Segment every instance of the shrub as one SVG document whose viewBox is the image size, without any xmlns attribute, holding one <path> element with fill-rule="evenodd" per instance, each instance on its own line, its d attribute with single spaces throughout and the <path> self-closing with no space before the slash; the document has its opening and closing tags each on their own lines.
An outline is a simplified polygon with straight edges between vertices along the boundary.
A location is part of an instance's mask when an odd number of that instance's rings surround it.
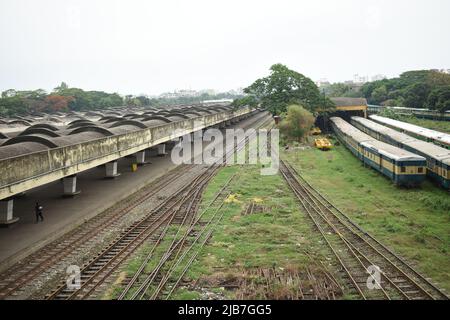
<svg viewBox="0 0 450 320">
<path fill-rule="evenodd" d="M 315 121 L 315 117 L 308 111 L 301 106 L 297 105 L 290 105 L 287 110 L 286 118 L 282 120 L 279 126 L 281 132 L 288 140 L 297 141 L 303 141 L 310 131 Z"/>
</svg>

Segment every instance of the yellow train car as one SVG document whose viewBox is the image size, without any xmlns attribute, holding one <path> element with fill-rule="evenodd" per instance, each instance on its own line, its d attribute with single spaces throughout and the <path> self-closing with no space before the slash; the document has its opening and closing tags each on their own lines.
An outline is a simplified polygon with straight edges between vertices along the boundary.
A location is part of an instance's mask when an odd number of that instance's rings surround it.
<svg viewBox="0 0 450 320">
<path fill-rule="evenodd" d="M 315 127 L 312 129 L 311 128 L 310 134 L 313 135 L 320 135 L 322 133 L 320 129 L 321 128 Z"/>
<path fill-rule="evenodd" d="M 318 138 L 320 139 L 315 139 L 315 146 L 319 149 L 323 151 L 330 150 L 332 146 L 331 142 L 328 139 L 324 138 Z"/>
</svg>

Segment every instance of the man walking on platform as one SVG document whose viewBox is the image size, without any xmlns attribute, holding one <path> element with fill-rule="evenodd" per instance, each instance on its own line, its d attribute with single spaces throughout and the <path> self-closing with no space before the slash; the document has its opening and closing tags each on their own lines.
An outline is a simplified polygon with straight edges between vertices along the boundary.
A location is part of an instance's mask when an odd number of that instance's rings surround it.
<svg viewBox="0 0 450 320">
<path fill-rule="evenodd" d="M 44 219 L 42 213 L 43 207 L 37 202 L 36 201 L 35 209 L 36 219 L 36 223 L 40 222 L 39 221 L 39 217 L 40 218 L 42 222 Z"/>
</svg>

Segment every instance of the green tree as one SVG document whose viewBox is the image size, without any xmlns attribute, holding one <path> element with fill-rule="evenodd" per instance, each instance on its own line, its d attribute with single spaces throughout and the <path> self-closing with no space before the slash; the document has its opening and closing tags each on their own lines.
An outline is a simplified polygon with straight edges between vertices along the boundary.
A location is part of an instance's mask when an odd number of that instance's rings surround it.
<svg viewBox="0 0 450 320">
<path fill-rule="evenodd" d="M 321 94 L 318 88 L 312 80 L 301 74 L 288 68 L 281 64 L 276 64 L 271 66 L 269 76 L 257 80 L 248 87 L 244 89 L 244 92 L 253 98 L 259 104 L 264 108 L 268 110 L 273 114 L 280 114 L 286 111 L 287 106 L 291 104 L 300 104 L 313 113 L 326 111 L 332 109 L 334 106 L 330 100 Z"/>
<path fill-rule="evenodd" d="M 6 98 L 15 96 L 17 94 L 16 90 L 12 89 L 8 89 L 8 90 L 3 91 L 1 95 L 3 97 L 1 98 Z"/>
<path fill-rule="evenodd" d="M 352 89 L 349 85 L 342 83 L 334 83 L 324 88 L 327 96 L 332 97 L 347 97 L 352 94 Z"/>
<path fill-rule="evenodd" d="M 398 78 L 388 79 L 366 83 L 361 89 L 361 92 L 371 104 L 393 105 L 414 108 L 425 108 L 428 103 L 428 99 L 432 91 L 441 87 L 450 86 L 450 75 L 431 70 L 415 70 L 402 73 Z"/>
<path fill-rule="evenodd" d="M 424 108 L 429 94 L 431 90 L 427 83 L 419 82 L 420 83 L 415 83 L 405 88 L 402 95 L 404 99 L 403 105 L 401 106 L 412 108 Z"/>
<path fill-rule="evenodd" d="M 1 110 L 3 114 L 1 115 L 6 116 L 23 115 L 27 113 L 29 110 L 24 98 L 17 95 L 16 96 L 8 97 L 0 99 L 0 110 Z"/>
<path fill-rule="evenodd" d="M 69 88 L 67 84 L 65 82 L 61 82 L 61 84 L 57 87 L 54 88 L 54 92 L 58 92 L 66 90 Z"/>
<path fill-rule="evenodd" d="M 247 105 L 251 107 L 256 107 L 258 106 L 258 102 L 255 96 L 250 95 L 242 98 L 233 100 L 233 101 L 232 105 L 236 108 Z"/>
<path fill-rule="evenodd" d="M 375 103 L 379 104 L 386 100 L 388 97 L 388 91 L 385 85 L 383 85 L 374 89 L 371 95 L 372 99 Z"/>
<path fill-rule="evenodd" d="M 450 109 L 450 86 L 443 86 L 433 90 L 428 97 L 426 106 L 431 109 L 437 110 L 441 112 L 449 111 Z"/>
<path fill-rule="evenodd" d="M 299 141 L 303 139 L 307 136 L 315 122 L 315 118 L 312 113 L 307 110 L 301 106 L 297 105 L 290 105 L 287 109 L 287 113 L 285 117 L 279 125 L 280 132 L 286 137 L 290 140 L 294 140 Z"/>
</svg>

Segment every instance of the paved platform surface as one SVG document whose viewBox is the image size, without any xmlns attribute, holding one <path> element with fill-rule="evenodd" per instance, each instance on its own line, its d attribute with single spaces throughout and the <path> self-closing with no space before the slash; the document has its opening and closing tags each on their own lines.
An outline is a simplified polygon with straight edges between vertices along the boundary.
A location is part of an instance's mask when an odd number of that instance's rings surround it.
<svg viewBox="0 0 450 320">
<path fill-rule="evenodd" d="M 170 154 L 164 157 L 146 157 L 152 163 L 140 166 L 136 172 L 132 172 L 130 165 L 134 162 L 134 158 L 121 158 L 118 163 L 118 171 L 122 174 L 114 179 L 105 179 L 105 170 L 104 166 L 92 169 L 77 175 L 77 188 L 82 193 L 72 198 L 62 198 L 63 185 L 61 181 L 54 182 L 28 191 L 25 195 L 14 200 L 14 216 L 19 217 L 20 221 L 10 228 L 0 228 L 0 271 L 19 260 L 90 218 L 100 213 L 119 201 L 126 198 L 138 190 L 177 166 L 171 162 Z M 36 223 L 34 207 L 37 200 L 44 208 L 43 213 L 44 221 Z M 244 126 L 255 121 L 259 114 L 243 121 L 237 125 L 229 126 L 229 128 Z"/>
</svg>

